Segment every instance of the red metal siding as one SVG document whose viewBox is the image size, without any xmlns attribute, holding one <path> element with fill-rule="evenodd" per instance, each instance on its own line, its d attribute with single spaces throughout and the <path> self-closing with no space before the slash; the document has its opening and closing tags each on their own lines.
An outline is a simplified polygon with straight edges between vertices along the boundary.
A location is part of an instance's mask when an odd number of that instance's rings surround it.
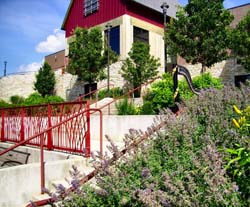
<svg viewBox="0 0 250 207">
<path fill-rule="evenodd" d="M 70 36 L 72 32 L 77 26 L 82 27 L 88 28 L 102 23 L 118 17 L 124 14 L 125 14 L 126 8 L 125 4 L 125 0 L 99 0 L 99 10 L 85 17 L 83 12 L 83 8 L 84 0 L 74 0 L 74 1 L 68 15 L 69 15 L 66 21 L 65 26 L 66 33 L 66 37 Z"/>
</svg>

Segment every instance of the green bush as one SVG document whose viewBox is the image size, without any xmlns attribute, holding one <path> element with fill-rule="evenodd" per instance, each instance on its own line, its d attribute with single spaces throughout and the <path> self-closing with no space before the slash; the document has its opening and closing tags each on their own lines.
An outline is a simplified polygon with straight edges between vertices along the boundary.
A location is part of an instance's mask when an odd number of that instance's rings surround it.
<svg viewBox="0 0 250 207">
<path fill-rule="evenodd" d="M 153 106 L 152 102 L 147 101 L 146 100 L 140 108 L 139 111 L 140 115 L 152 115 L 156 114 L 153 108 Z"/>
<path fill-rule="evenodd" d="M 163 80 L 161 81 L 155 82 L 157 83 L 152 84 L 151 90 L 147 92 L 145 96 L 144 95 L 144 100 L 152 102 L 153 107 L 154 111 L 158 112 L 161 109 L 174 105 L 173 90 L 173 84 L 172 75 L 169 73 L 165 73 L 167 74 L 163 74 Z"/>
<path fill-rule="evenodd" d="M 123 91 L 122 89 L 118 87 L 113 87 L 115 88 L 110 88 L 110 97 L 115 98 L 115 97 L 119 97 L 123 95 Z M 100 90 L 98 93 L 98 99 L 100 100 L 106 97 L 107 97 L 108 90 L 106 89 L 102 89 L 104 90 Z"/>
<path fill-rule="evenodd" d="M 0 108 L 3 108 L 10 107 L 10 104 L 1 99 L 0 100 Z"/>
<path fill-rule="evenodd" d="M 135 105 L 126 98 L 122 100 L 120 100 L 117 104 L 116 102 L 116 107 L 118 111 L 118 115 L 135 115 L 137 114 L 137 110 Z"/>
<path fill-rule="evenodd" d="M 20 104 L 24 104 L 23 103 L 25 99 L 24 97 L 16 95 L 13 96 L 12 97 L 11 95 L 10 100 L 12 104 L 18 104 L 16 105 Z"/>
<path fill-rule="evenodd" d="M 174 96 L 173 85 L 173 78 L 171 74 L 169 73 L 165 73 L 167 74 L 163 74 L 163 80 L 156 83 L 152 84 L 152 88 L 151 91 L 148 91 L 144 98 L 147 101 L 151 101 L 153 106 L 154 111 L 158 111 L 165 108 L 174 106 L 174 99 L 173 94 Z M 220 79 L 216 78 L 213 78 L 210 73 L 205 73 L 201 75 L 194 78 L 193 79 L 193 85 L 195 89 L 199 90 L 212 88 L 221 89 L 223 86 Z M 187 100 L 194 96 L 187 83 L 186 80 L 182 80 L 178 83 L 180 98 L 182 100 Z"/>
<path fill-rule="evenodd" d="M 64 102 L 64 99 L 62 97 L 58 96 L 45 96 L 44 100 L 46 104 L 47 103 L 59 103 Z"/>
<path fill-rule="evenodd" d="M 47 96 L 43 97 L 38 93 L 34 93 L 29 96 L 29 97 L 24 100 L 23 105 L 29 106 L 30 105 L 36 105 L 50 103 L 57 103 L 64 102 L 64 99 L 59 96 Z"/>
<path fill-rule="evenodd" d="M 35 92 L 36 93 L 33 93 L 27 97 L 23 103 L 23 104 L 27 106 L 30 105 L 35 105 L 42 104 L 44 103 L 44 99 L 39 93 Z"/>
</svg>

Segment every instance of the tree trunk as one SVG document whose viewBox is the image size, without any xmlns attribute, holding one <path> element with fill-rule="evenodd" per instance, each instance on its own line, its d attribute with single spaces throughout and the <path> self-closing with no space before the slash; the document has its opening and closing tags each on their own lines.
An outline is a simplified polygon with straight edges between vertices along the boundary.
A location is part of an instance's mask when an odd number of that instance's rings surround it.
<svg viewBox="0 0 250 207">
<path fill-rule="evenodd" d="M 203 62 L 202 65 L 201 72 L 200 73 L 202 74 L 206 72 L 206 66 Z"/>
</svg>

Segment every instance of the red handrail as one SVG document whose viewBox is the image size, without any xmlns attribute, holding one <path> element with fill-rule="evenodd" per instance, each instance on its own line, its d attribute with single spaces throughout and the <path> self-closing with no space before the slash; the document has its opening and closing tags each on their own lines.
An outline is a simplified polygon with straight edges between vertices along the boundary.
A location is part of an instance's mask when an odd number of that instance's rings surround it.
<svg viewBox="0 0 250 207">
<path fill-rule="evenodd" d="M 102 111 L 99 109 L 93 109 L 87 108 L 87 109 L 66 119 L 59 123 L 53 126 L 52 126 L 45 130 L 35 135 L 34 135 L 26 140 L 20 142 L 9 148 L 5 150 L 0 152 L 0 156 L 20 146 L 25 144 L 34 139 L 38 137 L 40 137 L 40 150 L 41 150 L 40 154 L 41 158 L 40 157 L 41 169 L 41 192 L 43 195 L 43 190 L 45 186 L 45 175 L 44 170 L 45 172 L 44 159 L 44 134 L 47 133 L 48 133 L 53 129 L 69 121 L 70 121 L 78 116 L 83 114 L 86 113 L 87 113 L 89 116 L 91 111 L 92 111 L 96 112 L 97 110 L 100 114 L 100 152 L 102 155 L 103 151 L 103 140 L 102 135 L 103 137 L 102 130 Z M 87 136 L 88 140 L 86 140 L 86 151 L 87 149 L 86 157 L 89 157 L 90 155 L 90 123 L 88 131 L 89 135 Z M 90 117 L 88 117 L 88 122 L 90 122 Z"/>
</svg>

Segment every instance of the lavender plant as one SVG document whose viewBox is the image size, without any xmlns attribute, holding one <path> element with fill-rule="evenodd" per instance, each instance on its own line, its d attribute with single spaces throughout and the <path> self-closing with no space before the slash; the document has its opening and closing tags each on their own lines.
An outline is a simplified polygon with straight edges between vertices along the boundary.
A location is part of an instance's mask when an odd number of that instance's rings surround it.
<svg viewBox="0 0 250 207">
<path fill-rule="evenodd" d="M 180 116 L 176 116 L 167 110 L 156 118 L 154 125 L 148 129 L 147 133 L 151 138 L 141 143 L 137 142 L 144 134 L 134 130 L 124 138 L 125 146 L 130 150 L 122 157 L 121 153 L 111 140 L 110 151 L 113 156 L 109 158 L 108 154 L 102 155 L 98 154 L 93 157 L 93 166 L 100 172 L 95 178 L 96 182 L 95 185 L 85 185 L 81 190 L 82 194 L 75 194 L 69 199 L 63 201 L 61 205 L 66 207 L 81 206 L 136 206 L 247 206 L 247 198 L 243 196 L 236 182 L 228 174 L 225 169 L 227 163 L 225 151 L 220 149 L 233 147 L 236 142 L 249 149 L 249 142 L 246 142 L 247 136 L 244 138 L 236 130 L 232 130 L 232 119 L 236 115 L 231 111 L 234 104 L 244 109 L 250 102 L 250 87 L 244 86 L 238 89 L 231 86 L 227 86 L 220 91 L 212 89 L 203 92 L 201 96 L 185 102 L 186 107 Z M 161 130 L 155 130 L 159 124 L 162 126 Z"/>
</svg>

